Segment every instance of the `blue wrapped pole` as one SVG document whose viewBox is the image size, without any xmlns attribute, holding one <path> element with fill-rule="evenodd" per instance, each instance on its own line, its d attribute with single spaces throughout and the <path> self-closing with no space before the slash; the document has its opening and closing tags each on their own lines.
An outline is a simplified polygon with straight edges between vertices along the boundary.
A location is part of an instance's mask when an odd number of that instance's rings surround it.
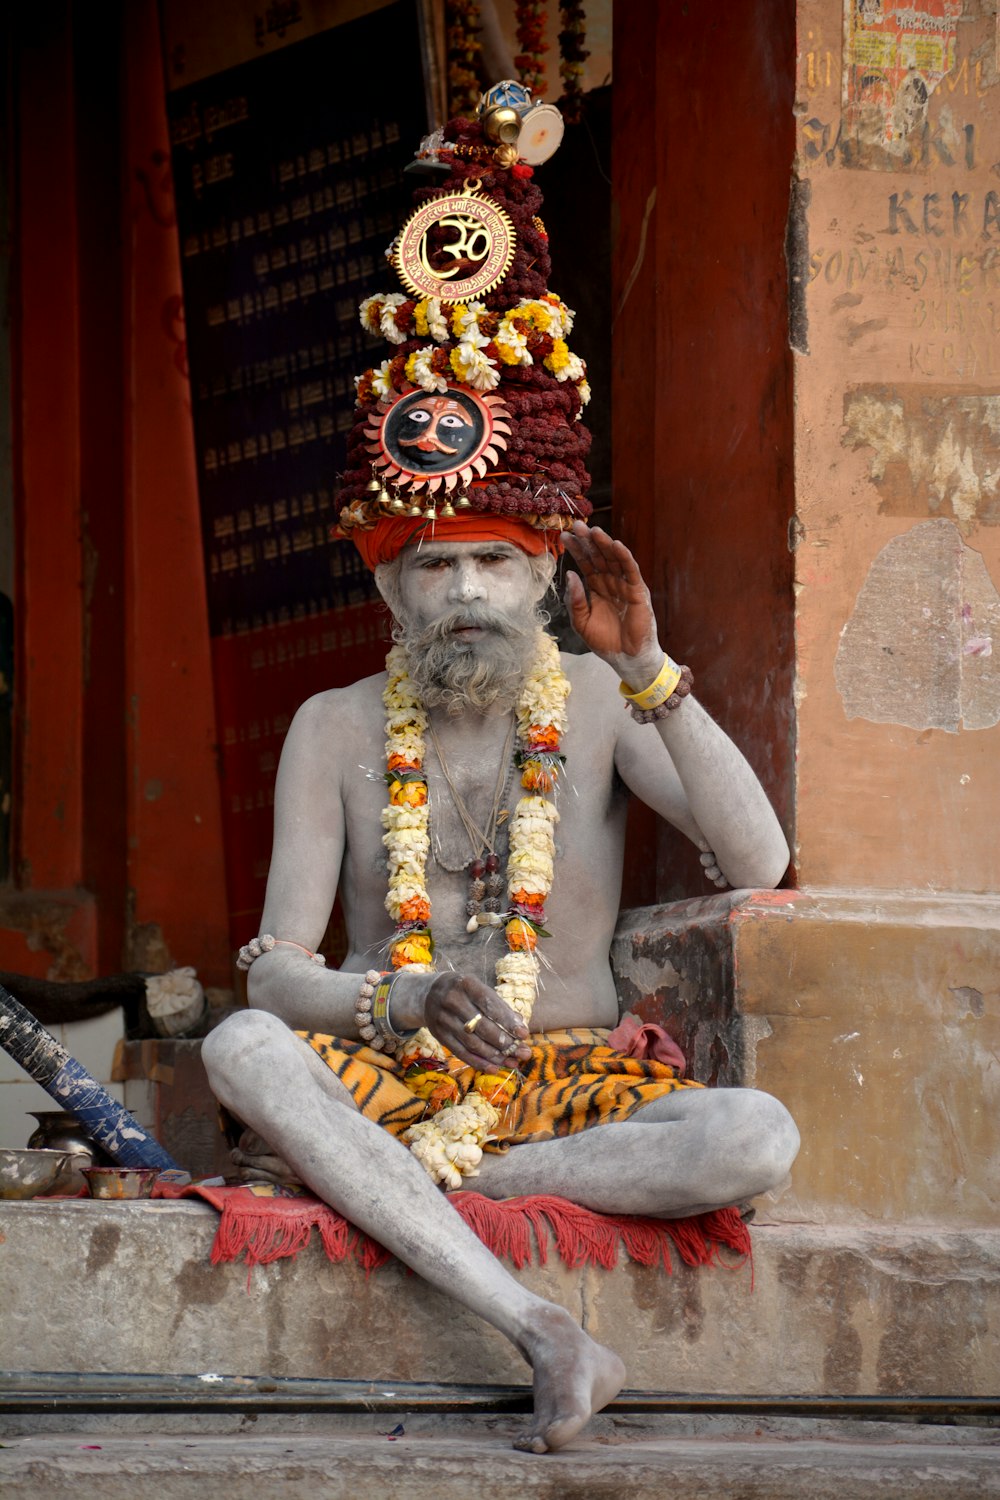
<svg viewBox="0 0 1000 1500">
<path fill-rule="evenodd" d="M 155 1168 L 161 1171 L 179 1170 L 177 1163 L 145 1130 L 68 1052 L 4 987 L 0 984 L 0 1046 L 45 1089 L 61 1108 L 74 1114 L 88 1134 L 101 1145 L 115 1163 L 123 1167 Z"/>
</svg>

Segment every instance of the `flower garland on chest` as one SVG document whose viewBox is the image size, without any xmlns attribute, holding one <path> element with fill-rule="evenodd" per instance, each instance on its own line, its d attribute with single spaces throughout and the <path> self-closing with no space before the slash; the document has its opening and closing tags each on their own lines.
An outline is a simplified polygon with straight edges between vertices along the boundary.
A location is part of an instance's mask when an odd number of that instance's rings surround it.
<svg viewBox="0 0 1000 1500">
<path fill-rule="evenodd" d="M 554 826 L 559 816 L 553 798 L 563 761 L 560 746 L 566 727 L 566 703 L 571 686 L 561 667 L 558 646 L 552 637 L 539 630 L 534 657 L 515 706 L 517 761 L 523 792 L 510 819 L 505 912 L 499 917 L 507 943 L 495 966 L 496 993 L 530 1026 L 538 988 L 537 941 L 544 934 L 545 904 L 553 884 L 555 847 Z M 385 906 L 396 927 L 388 944 L 392 968 L 428 972 L 434 970 L 431 903 L 426 884 L 426 868 L 430 847 L 430 814 L 425 766 L 426 711 L 410 678 L 406 650 L 396 645 L 387 656 L 384 698 L 389 804 L 382 810 L 383 841 L 388 853 L 388 887 Z M 506 1079 L 478 1074 L 475 1088 L 462 1101 L 450 1075 L 435 1071 L 449 1056 L 425 1027 L 410 1040 L 401 1059 L 406 1084 L 427 1100 L 433 1116 L 408 1129 L 403 1138 L 435 1179 L 454 1187 L 479 1164 L 481 1148 L 499 1117 L 494 1106 L 511 1097 Z"/>
</svg>

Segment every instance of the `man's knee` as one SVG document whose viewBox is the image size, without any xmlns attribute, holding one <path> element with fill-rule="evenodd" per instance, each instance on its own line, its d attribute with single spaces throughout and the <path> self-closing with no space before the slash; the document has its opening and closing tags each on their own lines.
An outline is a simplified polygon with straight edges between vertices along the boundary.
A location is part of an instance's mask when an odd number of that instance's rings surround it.
<svg viewBox="0 0 1000 1500">
<path fill-rule="evenodd" d="M 764 1192 L 780 1184 L 788 1174 L 799 1150 L 800 1136 L 791 1114 L 781 1102 L 769 1094 L 753 1089 L 726 1091 L 738 1104 L 738 1112 L 741 1117 L 737 1129 L 740 1141 L 740 1153 L 755 1183 L 754 1192 Z"/>
<path fill-rule="evenodd" d="M 255 1054 L 266 1053 L 273 1055 L 274 1049 L 287 1042 L 291 1034 L 285 1023 L 270 1013 L 255 1009 L 247 1009 L 230 1016 L 206 1036 L 202 1044 L 201 1057 L 214 1092 L 220 1093 L 227 1081 L 238 1076 Z"/>
</svg>

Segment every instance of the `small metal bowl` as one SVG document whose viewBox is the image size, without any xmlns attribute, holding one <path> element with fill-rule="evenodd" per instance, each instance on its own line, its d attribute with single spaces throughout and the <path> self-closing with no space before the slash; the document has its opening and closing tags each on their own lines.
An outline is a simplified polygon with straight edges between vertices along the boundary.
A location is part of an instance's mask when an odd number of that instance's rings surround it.
<svg viewBox="0 0 1000 1500">
<path fill-rule="evenodd" d="M 59 1190 L 60 1180 L 69 1164 L 69 1153 L 61 1150 L 0 1148 L 0 1200 L 27 1200 L 54 1190 Z"/>
<path fill-rule="evenodd" d="M 101 1166 L 81 1169 L 86 1182 L 90 1196 L 95 1199 L 132 1200 L 150 1197 L 155 1183 L 160 1174 L 158 1169 L 145 1169 Z"/>
</svg>

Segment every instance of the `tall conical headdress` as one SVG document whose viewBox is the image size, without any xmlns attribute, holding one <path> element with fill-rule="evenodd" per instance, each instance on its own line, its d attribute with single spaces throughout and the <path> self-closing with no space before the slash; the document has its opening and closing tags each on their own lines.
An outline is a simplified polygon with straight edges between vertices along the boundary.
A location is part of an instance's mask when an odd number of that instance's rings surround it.
<svg viewBox="0 0 1000 1500">
<path fill-rule="evenodd" d="M 387 252 L 404 290 L 370 297 L 360 305 L 362 325 L 392 345 L 387 358 L 358 377 L 356 410 L 341 496 L 340 528 L 365 550 L 366 533 L 388 519 L 433 520 L 438 536 L 447 537 L 447 522 L 457 517 L 507 518 L 553 534 L 590 514 L 586 460 L 592 436 L 579 417 L 589 397 L 585 365 L 568 347 L 575 316 L 547 286 L 551 265 L 533 167 L 553 153 L 562 135 L 562 118 L 551 105 L 533 105 L 524 87 L 507 81 L 484 94 L 476 120 L 456 119 L 424 141 L 411 169 L 436 176 L 436 183 L 416 190 L 413 211 Z"/>
</svg>

